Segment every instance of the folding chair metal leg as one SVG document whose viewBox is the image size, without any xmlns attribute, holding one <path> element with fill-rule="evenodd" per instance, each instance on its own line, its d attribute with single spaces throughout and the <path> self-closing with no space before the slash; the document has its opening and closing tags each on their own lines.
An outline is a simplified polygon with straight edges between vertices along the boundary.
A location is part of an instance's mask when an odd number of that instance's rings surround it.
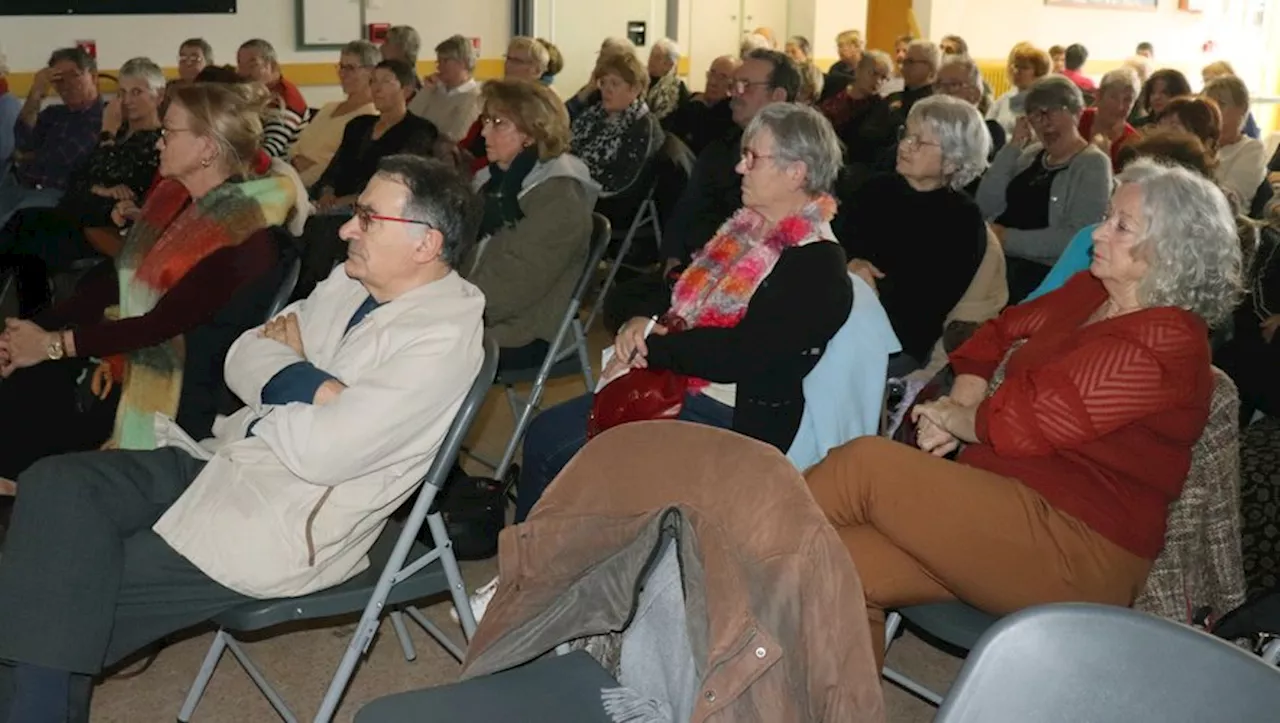
<svg viewBox="0 0 1280 723">
<path fill-rule="evenodd" d="M 1280 639 L 1276 639 L 1267 644 L 1262 653 L 1262 660 L 1270 665 L 1280 665 Z"/>
<path fill-rule="evenodd" d="M 576 325 L 575 321 L 574 333 L 575 337 L 575 350 L 578 356 L 584 379 L 585 388 L 588 393 L 594 392 L 595 386 L 587 340 L 584 329 Z"/>
<path fill-rule="evenodd" d="M 937 707 L 941 705 L 943 697 L 930 689 L 918 683 L 893 669 L 885 666 L 882 672 L 883 677 L 911 693 Z M 902 618 L 898 612 L 889 612 L 886 617 L 884 649 L 886 655 L 901 626 Z"/>
<path fill-rule="evenodd" d="M 641 204 L 618 250 L 616 258 L 608 264 L 608 271 L 584 324 L 584 329 L 590 329 L 595 318 L 602 310 L 605 297 L 612 285 L 641 225 L 647 221 L 646 216 L 656 206 L 649 195 Z"/>
<path fill-rule="evenodd" d="M 402 648 L 405 659 L 410 662 L 416 660 L 416 651 L 405 624 L 403 612 L 399 610 L 392 610 L 389 615 L 393 628 Z"/>
<path fill-rule="evenodd" d="M 501 459 L 495 470 L 495 478 L 499 480 L 503 479 L 514 459 L 525 432 L 541 399 L 544 387 L 543 383 L 536 380 L 527 398 L 521 400 L 509 386 L 508 390 L 508 400 L 512 407 L 515 423 Z"/>
<path fill-rule="evenodd" d="M 447 634 L 431 621 L 419 610 L 415 607 L 410 607 L 404 612 L 417 623 L 443 647 L 453 657 L 460 663 L 464 660 L 466 654 L 464 649 L 456 644 Z"/>
<path fill-rule="evenodd" d="M 227 648 L 241 665 L 281 718 L 287 723 L 297 723 L 297 718 L 278 693 L 270 684 L 248 655 L 234 638 L 227 633 L 225 639 Z M 329 718 L 316 717 L 317 723 L 328 723 Z"/>
<path fill-rule="evenodd" d="M 470 604 L 469 595 L 450 541 L 440 548 L 440 562 L 449 584 L 450 594 L 460 622 L 465 640 L 469 642 L 474 634 L 477 624 Z M 449 540 L 441 513 L 437 512 L 427 516 L 426 521 L 433 540 Z"/>
<path fill-rule="evenodd" d="M 219 629 L 207 652 L 201 667 L 183 704 L 177 718 L 180 723 L 188 723 L 201 699 L 227 645 L 227 633 Z"/>
</svg>

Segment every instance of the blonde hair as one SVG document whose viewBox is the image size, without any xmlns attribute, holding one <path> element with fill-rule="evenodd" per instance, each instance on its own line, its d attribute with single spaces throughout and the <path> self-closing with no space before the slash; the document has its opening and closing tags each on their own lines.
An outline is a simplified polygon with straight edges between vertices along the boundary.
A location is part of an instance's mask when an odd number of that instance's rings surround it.
<svg viewBox="0 0 1280 723">
<path fill-rule="evenodd" d="M 502 116 L 509 119 L 520 132 L 530 137 L 537 146 L 539 159 L 545 161 L 561 155 L 567 151 L 571 142 L 570 122 L 563 101 L 542 83 L 525 80 L 494 80 L 486 82 L 482 89 L 483 112 L 487 116 Z"/>
<path fill-rule="evenodd" d="M 191 133 L 214 140 L 219 149 L 219 156 L 229 174 L 244 174 L 251 166 L 260 148 L 263 135 L 263 116 L 272 101 L 271 93 L 259 83 L 214 83 L 198 82 L 192 84 L 177 86 L 170 101 L 179 104 L 187 111 L 191 119 Z"/>
<path fill-rule="evenodd" d="M 630 87 L 638 88 L 642 95 L 647 92 L 650 81 L 647 68 L 632 52 L 602 53 L 597 62 L 595 76 L 600 78 L 608 74 L 612 74 L 617 76 Z"/>
<path fill-rule="evenodd" d="M 863 47 L 863 41 L 860 31 L 853 29 L 840 32 L 836 37 L 836 41 L 837 45 L 848 44 L 861 48 Z"/>
<path fill-rule="evenodd" d="M 1030 65 L 1036 77 L 1041 78 L 1049 74 L 1052 67 L 1052 60 L 1048 53 L 1027 42 L 1021 42 L 1014 46 L 1009 55 L 1008 63 L 1011 70 L 1015 66 L 1023 63 Z"/>
<path fill-rule="evenodd" d="M 513 50 L 526 52 L 534 62 L 539 77 L 546 72 L 550 57 L 548 48 L 533 37 L 523 36 L 516 36 L 511 39 L 507 47 L 508 54 Z"/>
<path fill-rule="evenodd" d="M 1220 60 L 1208 64 L 1202 69 L 1201 74 L 1206 81 L 1221 77 L 1237 75 L 1234 68 L 1228 61 Z"/>
</svg>

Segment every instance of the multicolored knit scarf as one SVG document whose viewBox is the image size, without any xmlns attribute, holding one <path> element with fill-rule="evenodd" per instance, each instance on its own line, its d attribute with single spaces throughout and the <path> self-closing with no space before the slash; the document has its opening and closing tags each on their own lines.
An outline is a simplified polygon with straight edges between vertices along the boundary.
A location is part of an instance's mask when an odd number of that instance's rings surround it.
<svg viewBox="0 0 1280 723">
<path fill-rule="evenodd" d="M 140 217 L 128 235 L 116 264 L 119 280 L 119 306 L 107 309 L 107 318 L 132 318 L 144 315 L 198 263 L 217 250 L 238 245 L 261 229 L 283 224 L 295 204 L 296 189 L 291 179 L 275 175 L 251 181 L 221 184 L 193 204 L 185 187 L 175 180 L 163 180 L 150 192 Z M 114 377 L 123 384 L 112 437 L 108 445 L 121 449 L 147 450 L 155 448 L 154 415 L 160 413 L 172 417 L 176 415 L 181 391 L 185 356 L 184 338 L 180 335 L 156 346 L 131 352 L 108 360 Z"/>
<path fill-rule="evenodd" d="M 770 228 L 763 216 L 750 208 L 742 208 L 723 224 L 716 234 L 695 257 L 674 286 L 669 316 L 677 316 L 686 328 L 710 327 L 729 328 L 736 326 L 746 313 L 747 307 L 757 288 L 773 269 L 784 250 L 820 240 L 825 226 L 834 217 L 836 202 L 830 195 L 822 194 L 803 208 L 798 214 L 783 219 Z"/>
</svg>

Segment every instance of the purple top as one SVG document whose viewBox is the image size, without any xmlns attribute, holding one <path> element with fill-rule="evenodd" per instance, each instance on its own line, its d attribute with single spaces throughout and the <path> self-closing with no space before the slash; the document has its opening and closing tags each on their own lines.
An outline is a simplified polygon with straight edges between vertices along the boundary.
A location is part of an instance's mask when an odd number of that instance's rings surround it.
<svg viewBox="0 0 1280 723">
<path fill-rule="evenodd" d="M 16 178 L 25 186 L 64 189 L 72 172 L 82 164 L 97 145 L 102 126 L 103 104 L 100 96 L 92 104 L 81 110 L 73 110 L 62 104 L 51 105 L 40 112 L 34 128 L 28 126 L 19 118 L 15 123 L 14 131 L 17 150 L 32 153 L 32 157 L 17 165 Z"/>
</svg>

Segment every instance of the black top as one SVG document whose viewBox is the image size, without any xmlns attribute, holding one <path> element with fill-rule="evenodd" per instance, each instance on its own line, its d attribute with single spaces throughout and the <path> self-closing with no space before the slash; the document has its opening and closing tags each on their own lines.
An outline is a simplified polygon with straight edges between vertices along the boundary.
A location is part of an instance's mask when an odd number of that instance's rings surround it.
<svg viewBox="0 0 1280 723">
<path fill-rule="evenodd" d="M 1280 147 L 1278 147 L 1267 165 L 1267 170 L 1272 173 L 1276 172 L 1280 172 Z"/>
<path fill-rule="evenodd" d="M 849 258 L 866 259 L 886 275 L 876 283 L 879 298 L 906 353 L 917 360 L 926 360 L 942 331 L 945 318 L 966 291 L 981 262 L 986 249 L 986 228 L 978 204 L 965 193 L 947 188 L 926 192 L 916 191 L 898 174 L 887 174 L 872 178 L 843 207 L 836 232 Z"/>
<path fill-rule="evenodd" d="M 648 362 L 655 368 L 666 369 L 720 383 L 737 383 L 737 392 L 732 430 L 768 443 L 787 452 L 800 423 L 804 407 L 802 380 L 819 360 L 827 344 L 849 316 L 853 300 L 843 251 L 836 243 L 816 242 L 783 251 L 775 267 L 753 294 L 743 319 L 734 328 L 699 328 L 648 339 Z"/>
<path fill-rule="evenodd" d="M 854 82 L 855 76 L 855 68 L 842 60 L 838 60 L 827 72 L 822 92 L 819 98 L 819 103 L 833 97 Z"/>
<path fill-rule="evenodd" d="M 1008 228 L 1027 230 L 1043 229 L 1049 227 L 1049 211 L 1051 200 L 1051 185 L 1055 176 L 1066 168 L 1066 164 L 1056 167 L 1048 167 L 1045 163 L 1045 152 L 1041 151 L 1031 165 L 1026 169 L 1012 178 L 1006 188 L 1006 209 L 994 222 Z"/>
<path fill-rule="evenodd" d="M 742 129 L 734 124 L 726 134 L 710 142 L 696 159 L 687 184 L 663 230 L 662 251 L 663 259 L 676 258 L 685 263 L 712 238 L 721 225 L 741 207 L 741 178 L 735 169 L 741 158 Z"/>
<path fill-rule="evenodd" d="M 407 113 L 402 120 L 386 130 L 380 138 L 373 139 L 373 131 L 379 116 L 367 115 L 353 118 L 346 125 L 341 143 L 334 157 L 313 188 L 313 195 L 318 196 L 324 188 L 331 187 L 336 197 L 359 194 L 375 173 L 382 158 L 399 153 L 406 153 L 430 157 L 438 135 L 437 127 L 429 121 L 411 113 Z"/>
<path fill-rule="evenodd" d="M 729 100 L 727 99 L 709 106 L 698 100 L 692 100 L 684 103 L 661 122 L 665 130 L 681 139 L 695 155 L 700 153 L 714 140 L 726 134 L 735 126 Z"/>
<path fill-rule="evenodd" d="M 56 208 L 83 226 L 111 226 L 110 213 L 116 203 L 115 199 L 95 195 L 90 191 L 94 185 L 108 187 L 123 185 L 133 190 L 140 208 L 145 194 L 155 180 L 159 162 L 157 143 L 161 133 L 158 129 L 132 132 L 126 138 L 123 133 L 113 142 L 104 142 L 95 148 L 82 167 L 72 174 L 65 193 Z"/>
</svg>

